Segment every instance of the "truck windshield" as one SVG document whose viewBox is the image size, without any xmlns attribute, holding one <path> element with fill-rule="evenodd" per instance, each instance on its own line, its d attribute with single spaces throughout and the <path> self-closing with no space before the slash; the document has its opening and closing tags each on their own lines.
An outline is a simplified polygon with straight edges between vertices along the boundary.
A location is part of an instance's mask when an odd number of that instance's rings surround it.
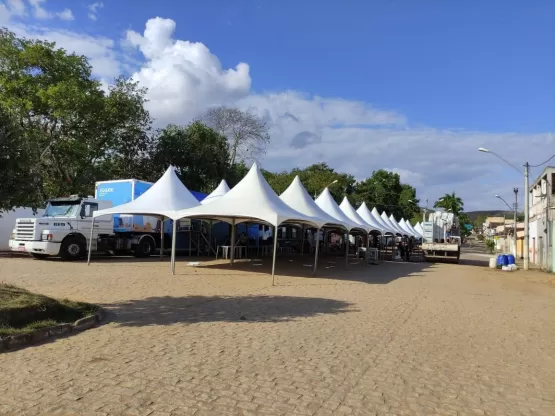
<svg viewBox="0 0 555 416">
<path fill-rule="evenodd" d="M 43 215 L 43 217 L 75 217 L 80 209 L 80 204 L 78 203 L 72 204 L 67 202 L 59 203 L 55 203 L 49 202 Z"/>
</svg>

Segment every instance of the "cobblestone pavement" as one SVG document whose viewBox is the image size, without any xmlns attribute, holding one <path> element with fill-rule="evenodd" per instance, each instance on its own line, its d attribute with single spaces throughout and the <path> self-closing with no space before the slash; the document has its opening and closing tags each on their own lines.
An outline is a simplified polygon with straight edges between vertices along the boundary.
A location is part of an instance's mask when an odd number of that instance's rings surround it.
<svg viewBox="0 0 555 416">
<path fill-rule="evenodd" d="M 49 295 L 101 303 L 109 310 L 111 322 L 73 336 L 0 355 L 0 414 L 29 415 L 358 415 L 555 415 L 555 286 L 547 275 L 536 272 L 501 273 L 473 265 L 386 264 L 378 266 L 351 265 L 346 273 L 339 259 L 336 264 L 322 260 L 318 278 L 310 278 L 309 259 L 281 259 L 276 287 L 272 287 L 267 261 L 236 264 L 233 270 L 224 266 L 188 267 L 186 262 L 177 262 L 177 276 L 169 275 L 169 264 L 150 261 L 99 260 L 91 265 L 4 258 L 0 260 L 0 280 Z"/>
</svg>

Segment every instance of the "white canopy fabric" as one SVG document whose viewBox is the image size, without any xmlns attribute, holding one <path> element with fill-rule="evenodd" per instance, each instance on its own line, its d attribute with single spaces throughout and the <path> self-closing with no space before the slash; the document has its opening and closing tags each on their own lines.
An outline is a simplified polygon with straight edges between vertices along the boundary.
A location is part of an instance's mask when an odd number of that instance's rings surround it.
<svg viewBox="0 0 555 416">
<path fill-rule="evenodd" d="M 400 230 L 401 231 L 403 235 L 408 236 L 412 235 L 402 228 L 396 220 L 394 216 L 391 214 L 389 218 L 389 219 L 393 226 Z"/>
<path fill-rule="evenodd" d="M 403 217 L 398 223 L 401 228 L 406 231 L 409 235 L 410 236 L 415 237 L 415 235 L 413 231 L 411 231 L 406 222 Z"/>
<path fill-rule="evenodd" d="M 319 219 L 318 228 L 320 228 L 325 225 L 339 226 L 339 227 L 347 229 L 347 226 L 337 219 L 329 215 L 317 205 L 305 189 L 300 180 L 299 176 L 296 176 L 290 185 L 279 197 L 284 202 L 289 206 L 302 214 Z"/>
<path fill-rule="evenodd" d="M 401 236 L 406 234 L 406 232 L 400 229 L 391 222 L 391 221 L 384 211 L 381 215 L 382 220 L 387 224 L 394 230 L 396 230 L 396 234 L 402 235 Z"/>
<path fill-rule="evenodd" d="M 346 226 L 347 231 L 356 230 L 360 231 L 367 232 L 363 225 L 357 224 L 347 217 L 339 207 L 333 198 L 327 186 L 320 195 L 314 202 L 325 212 L 330 216 L 334 218 L 338 221 Z"/>
<path fill-rule="evenodd" d="M 92 216 L 95 218 L 105 215 L 120 214 L 145 215 L 154 215 L 172 218 L 173 213 L 179 210 L 196 206 L 199 206 L 199 202 L 191 193 L 181 181 L 178 177 L 173 166 L 170 166 L 159 180 L 140 196 L 131 202 L 102 210 L 95 211 Z"/>
<path fill-rule="evenodd" d="M 377 220 L 372 214 L 368 208 L 364 201 L 356 211 L 361 218 L 367 223 L 379 230 L 383 234 L 391 232 L 385 225 Z"/>
<path fill-rule="evenodd" d="M 414 228 L 415 228 L 415 232 L 416 230 L 420 235 L 421 236 L 423 237 L 424 234 L 422 226 L 420 222 L 418 222 Z"/>
<path fill-rule="evenodd" d="M 173 218 L 189 218 L 218 219 L 228 222 L 233 218 L 235 223 L 248 222 L 263 222 L 275 226 L 287 221 L 293 221 L 318 226 L 323 220 L 305 215 L 293 209 L 278 197 L 264 178 L 256 162 L 244 178 L 228 192 L 213 202 L 176 212 Z"/>
<path fill-rule="evenodd" d="M 364 220 L 356 211 L 350 203 L 346 195 L 339 206 L 339 207 L 346 216 L 353 222 L 363 228 L 368 232 L 373 231 L 380 231 L 380 228 L 372 225 Z"/>
<path fill-rule="evenodd" d="M 387 228 L 389 233 L 394 234 L 392 235 L 400 234 L 400 232 L 395 228 L 392 225 L 387 219 L 387 217 L 383 218 L 378 212 L 375 206 L 371 212 L 371 213 L 376 220 L 382 224 Z"/>
<path fill-rule="evenodd" d="M 411 230 L 413 234 L 416 238 L 420 238 L 421 236 L 414 228 L 410 223 L 409 221 L 406 221 L 406 224 L 409 230 Z"/>
<path fill-rule="evenodd" d="M 230 189 L 226 181 L 222 180 L 218 186 L 217 188 L 216 188 L 199 203 L 203 205 L 214 201 L 225 194 L 230 191 Z"/>
</svg>

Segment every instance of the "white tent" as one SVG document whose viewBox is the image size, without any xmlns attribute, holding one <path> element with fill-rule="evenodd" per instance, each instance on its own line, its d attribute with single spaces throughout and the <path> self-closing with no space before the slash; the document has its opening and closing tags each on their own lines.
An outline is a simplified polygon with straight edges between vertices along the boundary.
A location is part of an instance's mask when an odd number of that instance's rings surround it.
<svg viewBox="0 0 555 416">
<path fill-rule="evenodd" d="M 379 229 L 382 234 L 393 233 L 386 225 L 376 219 L 372 214 L 368 208 L 364 201 L 356 211 L 363 220 L 367 223 Z"/>
<path fill-rule="evenodd" d="M 161 219 L 161 241 L 160 258 L 163 254 L 163 220 L 166 218 L 174 219 L 173 224 L 172 247 L 172 270 L 175 260 L 176 223 L 174 215 L 176 211 L 200 205 L 198 201 L 185 186 L 178 177 L 173 166 L 170 166 L 158 181 L 152 185 L 149 189 L 133 201 L 107 209 L 95 211 L 93 215 L 91 231 L 91 237 L 89 243 L 88 264 L 90 264 L 92 240 L 95 218 L 106 215 L 120 214 L 139 215 L 146 215 L 159 216 Z"/>
<path fill-rule="evenodd" d="M 235 224 L 243 222 L 261 222 L 276 227 L 286 222 L 312 225 L 316 227 L 325 220 L 308 216 L 297 211 L 292 208 L 279 198 L 269 185 L 263 176 L 256 162 L 243 179 L 227 193 L 210 203 L 179 211 L 174 214 L 174 219 L 185 218 L 217 219 L 222 221 L 231 222 L 232 226 L 231 246 L 231 264 L 234 260 L 235 230 Z M 274 244 L 272 274 L 273 280 L 275 275 L 275 262 L 277 247 L 277 232 L 274 227 Z"/>
<path fill-rule="evenodd" d="M 405 231 L 400 229 L 397 225 L 394 224 L 386 214 L 385 212 L 386 211 L 382 212 L 381 216 L 384 222 L 388 224 L 392 229 L 396 230 L 396 233 L 402 236 L 406 234 L 406 232 Z"/>
<path fill-rule="evenodd" d="M 396 221 L 395 217 L 391 214 L 389 218 L 390 222 L 392 223 L 394 227 L 398 228 L 402 233 L 402 234 L 406 236 L 410 236 L 412 234 L 410 233 L 409 233 L 401 227 L 397 221 Z"/>
<path fill-rule="evenodd" d="M 413 233 L 414 237 L 418 238 L 422 237 L 421 236 L 410 223 L 409 221 L 405 221 L 406 224 L 409 230 Z"/>
<path fill-rule="evenodd" d="M 401 228 L 407 232 L 409 236 L 415 237 L 415 233 L 409 228 L 403 217 L 398 223 Z"/>
<path fill-rule="evenodd" d="M 378 221 L 384 225 L 389 231 L 391 233 L 394 235 L 400 234 L 400 231 L 393 227 L 393 226 L 387 218 L 387 216 L 385 216 L 385 218 L 379 214 L 375 206 L 371 212 L 371 213 L 377 221 Z"/>
<path fill-rule="evenodd" d="M 318 206 L 305 189 L 300 180 L 299 176 L 296 176 L 288 188 L 281 194 L 279 198 L 292 208 L 303 214 L 320 219 L 321 220 L 318 224 L 318 233 L 323 226 L 339 227 L 347 230 L 347 226 L 337 219 L 330 216 Z M 319 242 L 317 242 L 315 251 L 314 272 L 316 272 L 319 246 Z M 304 243 L 304 231 L 303 233 L 303 245 Z"/>
<path fill-rule="evenodd" d="M 370 224 L 363 219 L 356 211 L 350 203 L 346 195 L 339 206 L 342 211 L 351 221 L 365 229 L 368 234 L 371 231 L 380 231 L 380 228 Z"/>
<path fill-rule="evenodd" d="M 218 186 L 217 188 L 216 188 L 200 202 L 203 205 L 214 201 L 225 194 L 230 191 L 230 189 L 226 181 L 222 180 Z"/>
<path fill-rule="evenodd" d="M 415 231 L 417 231 L 420 235 L 421 236 L 423 237 L 424 233 L 422 226 L 420 222 L 418 222 L 415 226 Z"/>
</svg>

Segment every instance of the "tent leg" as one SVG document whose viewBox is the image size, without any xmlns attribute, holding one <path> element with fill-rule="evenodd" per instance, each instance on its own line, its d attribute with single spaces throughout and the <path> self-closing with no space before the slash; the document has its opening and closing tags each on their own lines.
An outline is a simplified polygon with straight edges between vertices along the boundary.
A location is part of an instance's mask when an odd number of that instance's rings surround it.
<svg viewBox="0 0 555 416">
<path fill-rule="evenodd" d="M 246 254 L 246 259 L 250 258 L 249 257 L 249 244 L 250 240 L 249 235 L 249 224 L 247 221 L 246 226 L 246 233 L 247 237 Z"/>
<path fill-rule="evenodd" d="M 235 246 L 236 230 L 235 219 L 232 220 L 231 240 L 231 245 L 230 264 L 232 265 L 234 264 Z"/>
<path fill-rule="evenodd" d="M 94 230 L 95 218 L 93 217 L 91 225 L 91 228 L 89 242 L 88 256 L 87 261 L 87 265 L 91 265 L 90 264 L 92 249 L 92 244 L 93 234 Z"/>
<path fill-rule="evenodd" d="M 366 252 L 367 254 L 369 249 L 370 233 L 367 234 L 366 243 Z M 367 258 L 365 255 L 365 263 Z M 368 265 L 368 264 L 369 263 L 365 264 Z"/>
<path fill-rule="evenodd" d="M 348 263 L 349 245 L 349 233 L 346 234 L 345 243 L 345 268 L 348 268 Z"/>
<path fill-rule="evenodd" d="M 177 220 L 173 220 L 172 235 L 172 240 L 171 261 L 171 269 L 172 275 L 175 275 L 175 266 L 176 248 L 176 244 L 177 224 Z"/>
<path fill-rule="evenodd" d="M 160 261 L 164 260 L 163 259 L 164 245 L 164 217 L 163 215 L 160 219 L 161 223 L 160 224 L 161 229 L 160 232 L 161 243 L 160 241 Z"/>
<path fill-rule="evenodd" d="M 319 236 L 320 228 L 318 228 L 316 232 L 316 242 L 315 255 L 313 271 L 313 276 L 317 275 L 316 274 L 317 264 L 318 260 L 319 248 Z"/>
<path fill-rule="evenodd" d="M 304 250 L 305 234 L 305 229 L 303 224 L 301 227 L 302 233 L 302 237 L 301 252 L 301 256 L 305 255 L 304 254 Z"/>
<path fill-rule="evenodd" d="M 211 219 L 209 222 L 209 235 L 208 239 L 209 245 L 209 254 L 211 249 L 212 250 L 213 250 L 211 245 L 212 243 L 212 229 L 213 223 Z M 217 248 L 216 244 L 215 247 Z M 217 253 L 216 254 L 217 256 Z"/>
<path fill-rule="evenodd" d="M 272 272 L 272 286 L 275 286 L 275 265 L 276 261 L 277 245 L 277 227 L 274 227 L 274 242 L 273 253 Z"/>
</svg>

